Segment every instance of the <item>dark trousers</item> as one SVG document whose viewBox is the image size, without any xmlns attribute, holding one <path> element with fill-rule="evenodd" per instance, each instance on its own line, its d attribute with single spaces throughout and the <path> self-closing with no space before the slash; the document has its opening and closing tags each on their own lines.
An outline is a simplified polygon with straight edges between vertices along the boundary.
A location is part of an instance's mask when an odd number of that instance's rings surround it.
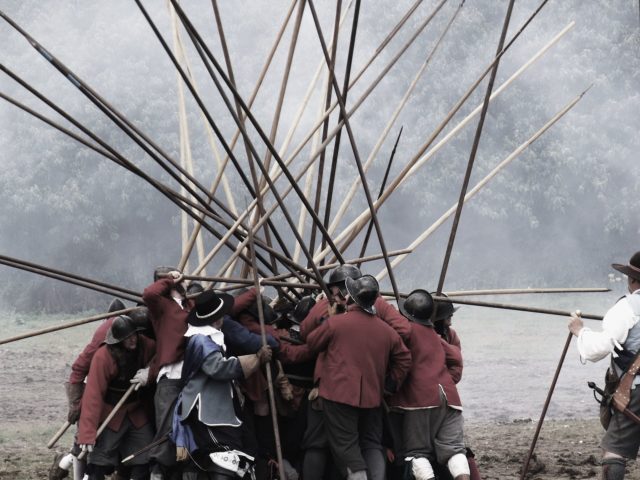
<svg viewBox="0 0 640 480">
<path fill-rule="evenodd" d="M 155 415 L 156 425 L 156 433 L 154 441 L 161 439 L 171 432 L 174 407 L 182 386 L 181 380 L 174 380 L 164 377 L 158 381 L 154 398 Z M 152 448 L 149 452 L 150 462 L 165 468 L 171 468 L 176 466 L 176 448 L 174 443 L 170 439 Z M 167 478 L 172 478 L 168 474 Z"/>
<path fill-rule="evenodd" d="M 381 444 L 383 425 L 381 407 L 366 409 L 356 407 L 323 399 L 323 412 L 328 442 L 334 459 L 341 473 L 346 476 L 348 468 L 351 472 L 367 470 L 367 463 L 363 455 L 364 450 L 374 450 L 382 454 Z M 378 476 L 378 472 L 370 472 L 370 476 Z"/>
</svg>

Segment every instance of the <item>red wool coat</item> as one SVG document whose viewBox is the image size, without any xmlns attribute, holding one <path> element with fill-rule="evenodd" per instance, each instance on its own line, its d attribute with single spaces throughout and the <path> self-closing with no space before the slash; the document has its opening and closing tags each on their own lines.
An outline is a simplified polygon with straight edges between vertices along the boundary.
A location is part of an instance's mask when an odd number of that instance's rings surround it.
<svg viewBox="0 0 640 480">
<path fill-rule="evenodd" d="M 71 367 L 71 372 L 69 380 L 69 383 L 75 384 L 82 383 L 88 374 L 93 356 L 105 340 L 107 333 L 116 317 L 110 317 L 100 324 L 97 328 L 91 340 L 79 355 Z"/>
<path fill-rule="evenodd" d="M 118 375 L 118 367 L 107 345 L 103 345 L 96 352 L 92 359 L 85 389 L 82 399 L 81 412 L 78 429 L 77 444 L 95 444 L 97 430 L 112 410 L 114 406 L 105 402 L 105 398 L 109 385 Z M 137 400 L 122 406 L 108 424 L 108 428 L 117 432 L 121 427 L 123 421 L 127 415 L 135 428 L 140 428 L 150 421 L 141 400 Z M 139 347 L 143 350 L 138 359 L 139 363 L 138 368 L 145 368 L 155 351 L 155 342 L 139 334 Z"/>
<path fill-rule="evenodd" d="M 457 364 L 462 368 L 462 357 L 459 349 L 446 343 L 433 328 L 416 323 L 412 323 L 412 329 L 408 344 L 413 360 L 410 371 L 399 391 L 388 400 L 389 406 L 409 409 L 435 407 L 440 406 L 440 385 L 442 388 L 450 405 L 461 407 L 461 401 L 457 389 L 448 369 L 449 365 L 453 366 Z"/>
<path fill-rule="evenodd" d="M 398 334 L 387 324 L 377 317 L 366 313 L 353 304 L 346 313 L 329 317 L 307 337 L 307 343 L 312 351 L 319 353 L 325 350 L 326 354 L 322 367 L 319 394 L 322 398 L 360 408 L 376 408 L 382 403 L 384 389 L 385 377 L 388 372 L 398 386 L 402 383 L 411 366 L 411 355 Z"/>
</svg>

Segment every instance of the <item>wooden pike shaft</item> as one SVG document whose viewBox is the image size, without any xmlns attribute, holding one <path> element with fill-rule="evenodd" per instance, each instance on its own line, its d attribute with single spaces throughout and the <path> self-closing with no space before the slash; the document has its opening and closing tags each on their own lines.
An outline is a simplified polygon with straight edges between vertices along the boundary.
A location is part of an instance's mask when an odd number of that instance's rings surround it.
<svg viewBox="0 0 640 480">
<path fill-rule="evenodd" d="M 612 291 L 608 288 L 592 287 L 581 288 L 535 288 L 513 289 L 501 289 L 473 290 L 446 292 L 446 295 L 450 297 L 463 296 L 505 295 L 530 294 L 572 293 L 603 293 Z"/>
<path fill-rule="evenodd" d="M 85 324 L 112 317 L 126 314 L 139 309 L 141 307 L 134 307 L 125 309 L 93 316 L 82 319 L 72 321 L 57 325 L 36 330 L 22 334 L 6 338 L 0 340 L 0 345 L 11 343 L 16 341 L 41 335 Z"/>
<path fill-rule="evenodd" d="M 466 195 L 478 148 L 495 80 L 500 62 L 499 58 L 493 64 L 483 103 L 482 109 L 476 130 L 460 193 L 459 198 L 450 233 L 436 291 L 438 295 L 442 292 L 457 231 L 462 210 L 464 206 L 464 200 Z M 508 5 L 498 46 L 496 56 L 502 51 L 507 33 L 515 0 L 510 0 Z M 433 308 L 432 318 L 436 318 L 437 304 Z"/>
<path fill-rule="evenodd" d="M 457 17 L 462 8 L 463 2 L 458 7 L 433 48 L 420 68 L 394 111 L 364 164 L 364 170 L 367 171 L 372 164 L 397 118 L 408 101 L 419 81 L 445 37 L 454 21 Z M 343 217 L 352 201 L 357 189 L 357 185 L 353 184 L 345 197 L 329 227 L 328 230 L 332 235 Z"/>
<path fill-rule="evenodd" d="M 435 295 L 432 297 L 436 300 L 456 304 L 493 308 L 510 310 L 544 314 L 568 317 L 571 316 L 572 312 L 561 310 L 524 306 L 512 304 L 507 304 L 492 302 L 485 302 L 473 300 L 466 300 Z M 582 313 L 581 318 L 595 320 L 602 320 L 603 316 L 599 315 Z M 393 297 L 393 292 L 381 292 L 381 295 L 388 297 Z M 405 298 L 409 295 L 405 293 L 401 293 L 400 298 Z"/>
<path fill-rule="evenodd" d="M 399 301 L 397 285 L 393 274 L 381 228 L 375 211 L 373 207 L 373 201 L 363 169 L 353 133 L 348 119 L 346 116 L 346 110 L 342 95 L 333 72 L 330 72 L 332 84 L 336 94 L 336 97 L 340 105 L 340 112 L 344 119 L 345 125 L 362 185 L 369 206 L 379 242 L 380 247 L 384 256 L 384 259 L 395 296 Z M 313 0 L 308 0 L 310 8 L 318 36 L 327 65 L 330 65 L 330 60 Z M 339 261 L 343 261 L 342 257 L 338 257 Z M 326 229 L 323 233 L 326 235 Z"/>
<path fill-rule="evenodd" d="M 71 425 L 70 421 L 65 421 L 65 422 L 49 441 L 47 444 L 47 448 L 49 449 L 53 448 L 58 441 L 64 434 Z"/>
<path fill-rule="evenodd" d="M 126 391 L 121 398 L 115 405 L 112 410 L 99 427 L 96 433 L 96 440 L 106 428 L 109 423 L 114 417 L 125 403 L 132 393 L 138 389 L 139 385 L 137 384 L 132 384 Z M 77 458 L 80 460 L 85 457 L 87 453 L 86 451 L 82 451 Z"/>
<path fill-rule="evenodd" d="M 284 470 L 283 459 L 279 432 L 279 428 L 273 383 L 271 368 L 271 361 L 266 366 L 266 373 L 268 389 L 271 414 L 274 432 L 274 438 L 280 478 L 286 478 Z M 254 286 L 257 292 L 260 292 L 260 285 L 258 273 L 256 268 L 255 245 L 252 231 L 250 230 L 248 235 L 252 270 Z M 264 317 L 263 304 L 259 296 L 257 303 L 258 315 L 260 327 L 262 346 L 267 346 L 265 323 Z"/>
<path fill-rule="evenodd" d="M 464 202 L 466 202 L 474 196 L 493 178 L 514 159 L 541 136 L 577 104 L 582 98 L 588 90 L 586 90 L 573 99 L 566 105 L 530 138 L 522 144 L 500 163 L 465 195 Z M 412 251 L 420 245 L 446 221 L 456 211 L 458 204 L 456 203 L 435 222 L 412 242 L 408 247 Z M 400 264 L 408 255 L 402 255 L 395 258 L 391 264 L 395 267 Z M 379 272 L 376 278 L 380 281 L 386 274 L 384 270 Z"/>
<path fill-rule="evenodd" d="M 395 190 L 401 184 L 421 167 L 474 117 L 481 111 L 482 105 L 478 107 L 453 129 L 437 144 L 425 154 L 426 149 L 431 145 L 464 103 L 486 74 L 487 69 L 458 101 L 426 142 L 385 190 L 380 198 L 374 204 L 378 209 Z M 574 26 L 576 22 L 571 22 L 555 37 L 519 69 L 492 94 L 491 101 L 500 93 L 554 45 Z M 335 239 L 335 243 L 344 242 L 342 247 L 349 244 L 367 223 L 369 219 L 369 211 L 365 210 L 348 225 Z M 318 261 L 330 252 L 326 249 L 313 257 Z"/>
<path fill-rule="evenodd" d="M 189 280 L 200 281 L 213 282 L 215 283 L 222 282 L 234 284 L 249 285 L 255 283 L 251 280 L 243 278 L 217 277 L 218 276 L 202 276 L 184 275 L 184 278 Z M 318 284 L 302 283 L 287 282 L 263 279 L 260 284 L 267 286 L 296 288 L 307 289 L 318 289 L 322 288 Z"/>
<path fill-rule="evenodd" d="M 293 0 L 274 42 L 251 95 L 248 102 L 249 107 L 251 108 L 270 65 L 292 13 L 297 0 Z M 211 195 L 214 195 L 221 181 L 224 187 L 226 181 L 225 170 L 230 158 L 228 154 L 219 166 L 218 164 L 218 171 L 210 189 Z M 213 132 L 203 113 L 204 124 L 207 129 L 209 141 L 216 154 L 217 152 L 213 137 Z M 239 129 L 237 129 L 230 143 L 230 149 L 233 150 L 240 135 Z M 193 243 L 200 230 L 200 224 L 198 224 L 192 233 L 190 240 L 191 249 L 193 247 Z M 180 263 L 187 262 L 183 258 Z M 189 249 L 187 256 L 191 253 Z M 200 263 L 202 266 L 203 259 Z"/>
</svg>

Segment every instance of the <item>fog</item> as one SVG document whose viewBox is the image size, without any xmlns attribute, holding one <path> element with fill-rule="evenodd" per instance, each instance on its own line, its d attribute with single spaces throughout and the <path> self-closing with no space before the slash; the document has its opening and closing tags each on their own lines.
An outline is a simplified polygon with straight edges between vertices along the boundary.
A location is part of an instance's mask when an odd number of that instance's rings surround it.
<svg viewBox="0 0 640 480">
<path fill-rule="evenodd" d="M 580 102 L 464 205 L 444 289 L 607 286 L 611 262 L 625 263 L 639 247 L 640 219 L 635 205 L 640 189 L 640 37 L 637 0 L 605 1 L 551 0 L 500 60 L 494 91 L 573 20 L 576 25 L 490 104 L 476 157 L 470 188 L 544 125 L 573 98 L 592 85 Z M 180 209 L 143 180 L 12 105 L 0 99 L 0 253 L 141 291 L 156 265 L 177 264 L 182 251 Z M 113 0 L 109 2 L 0 0 L 1 9 L 175 159 L 181 157 L 177 73 L 134 1 Z M 493 60 L 508 2 L 470 0 L 466 2 L 394 124 L 366 178 L 372 193 L 377 194 L 398 130 L 404 127 L 391 170 L 392 180 L 421 147 L 459 99 Z M 378 213 L 388 250 L 404 249 L 457 201 L 478 120 L 477 116 L 390 196 Z M 0 26 L 1 63 L 36 88 L 140 168 L 177 190 L 179 185 L 3 20 Z M 290 3 L 283 1 L 222 1 L 219 6 L 238 89 L 245 100 L 250 95 Z M 459 5 L 449 0 L 350 120 L 360 156 L 366 160 L 414 77 Z M 1 266 L 0 311 L 69 311 L 105 307 L 111 297 Z M 304 12 L 275 144 L 279 150 L 323 56 L 308 6 Z M 394 270 L 401 291 L 436 288 L 451 227 L 451 218 Z M 352 72 L 358 72 L 413 2 L 364 1 L 360 13 Z M 264 132 L 269 133 L 289 48 L 295 11 L 252 109 Z M 195 176 L 208 188 L 218 171 L 198 106 L 186 91 L 186 106 Z M 361 95 L 439 2 L 425 0 L 349 93 L 347 107 Z M 209 111 L 229 142 L 236 127 L 186 34 L 181 30 L 192 72 Z M 210 1 L 184 1 L 185 10 L 220 62 L 224 59 Z M 340 146 L 333 214 L 358 175 L 346 131 Z M 9 77 L 0 72 L 0 91 L 68 127 L 68 123 Z M 325 96 L 324 75 L 315 88 L 285 158 L 314 125 Z M 171 46 L 172 22 L 166 2 L 146 2 L 145 6 Z M 353 12 L 351 5 L 339 38 L 336 73 L 342 86 Z M 516 1 L 507 38 L 514 35 L 539 4 L 533 0 Z M 486 78 L 439 136 L 440 140 L 483 100 Z M 252 199 L 232 164 L 226 170 L 236 206 L 241 209 Z M 326 40 L 331 39 L 335 10 L 334 2 L 316 2 Z M 360 187 L 335 235 L 367 207 Z M 296 242 L 280 211 L 273 217 L 291 252 Z M 309 158 L 311 141 L 290 167 L 295 174 Z M 214 275 L 232 250 L 222 249 L 207 271 Z M 285 203 L 296 220 L 302 203 L 291 193 Z M 346 259 L 359 256 L 363 233 L 344 254 Z M 234 151 L 248 175 L 244 145 L 237 145 Z M 261 156 L 265 154 L 264 144 L 252 129 L 251 137 Z M 384 265 L 374 261 L 362 269 L 375 275 Z M 367 252 L 372 254 L 381 251 L 373 234 Z M 207 252 L 217 243 L 210 234 L 203 235 Z M 276 183 L 280 193 L 288 186 L 284 177 Z M 330 129 L 337 124 L 337 110 L 331 116 Z M 216 196 L 227 203 L 221 187 Z M 273 195 L 266 195 L 266 205 L 273 204 Z M 333 141 L 327 150 L 327 164 L 333 149 Z M 308 243 L 310 222 L 303 234 Z M 190 269 L 198 262 L 192 253 Z"/>
</svg>

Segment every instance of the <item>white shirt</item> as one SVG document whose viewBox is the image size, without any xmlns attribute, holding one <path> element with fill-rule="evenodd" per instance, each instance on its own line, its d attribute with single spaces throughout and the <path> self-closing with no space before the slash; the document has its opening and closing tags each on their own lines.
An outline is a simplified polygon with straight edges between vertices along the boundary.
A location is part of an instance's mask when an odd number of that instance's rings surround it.
<svg viewBox="0 0 640 480">
<path fill-rule="evenodd" d="M 605 315 L 602 322 L 602 331 L 594 331 L 587 327 L 583 327 L 579 333 L 577 343 L 578 351 L 582 361 L 586 360 L 596 362 L 612 354 L 616 357 L 618 356 L 614 351 L 614 347 L 621 348 L 621 345 L 626 341 L 629 330 L 635 326 L 639 319 L 634 313 L 626 297 L 617 302 Z M 634 294 L 640 292 L 640 290 L 635 290 Z"/>
</svg>

